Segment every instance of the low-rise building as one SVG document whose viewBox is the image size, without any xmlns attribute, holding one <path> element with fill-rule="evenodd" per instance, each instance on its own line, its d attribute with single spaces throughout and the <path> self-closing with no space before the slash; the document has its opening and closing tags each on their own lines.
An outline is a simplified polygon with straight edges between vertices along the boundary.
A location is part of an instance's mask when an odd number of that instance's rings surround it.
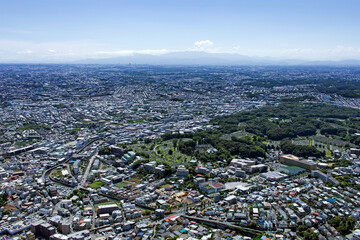
<svg viewBox="0 0 360 240">
<path fill-rule="evenodd" d="M 316 170 L 317 168 L 317 164 L 312 161 L 309 161 L 301 160 L 297 157 L 293 155 L 287 154 L 289 155 L 284 155 L 280 156 L 279 162 L 283 164 L 289 165 L 292 166 L 297 166 L 305 169 L 309 171 Z"/>
<path fill-rule="evenodd" d="M 177 170 L 177 176 L 180 178 L 187 178 L 189 174 L 189 171 L 184 167 L 186 166 L 180 165 Z"/>
</svg>

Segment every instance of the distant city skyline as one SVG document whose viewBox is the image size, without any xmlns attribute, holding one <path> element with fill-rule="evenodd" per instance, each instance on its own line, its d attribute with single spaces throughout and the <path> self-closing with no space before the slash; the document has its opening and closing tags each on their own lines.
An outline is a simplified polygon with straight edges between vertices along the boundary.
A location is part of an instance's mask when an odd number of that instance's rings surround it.
<svg viewBox="0 0 360 240">
<path fill-rule="evenodd" d="M 360 34 L 358 30 L 360 2 L 356 0 L 304 0 L 300 1 L 278 0 L 254 0 L 250 1 L 234 0 L 223 1 L 201 0 L 170 1 L 166 0 L 134 0 L 130 1 L 114 0 L 65 0 L 59 1 L 35 0 L 29 1 L 21 0 L 15 1 L 3 0 L 0 9 L 0 62 L 68 62 L 86 59 L 99 59 L 140 54 L 161 55 L 169 53 L 186 52 L 229 53 L 264 58 L 315 60 L 329 60 L 336 61 L 350 59 L 360 60 Z"/>
</svg>

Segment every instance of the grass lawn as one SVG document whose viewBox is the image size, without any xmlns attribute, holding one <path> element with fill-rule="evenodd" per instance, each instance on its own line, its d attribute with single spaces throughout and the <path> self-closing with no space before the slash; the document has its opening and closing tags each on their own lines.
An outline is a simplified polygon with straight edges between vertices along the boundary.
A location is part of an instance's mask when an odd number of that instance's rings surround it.
<svg viewBox="0 0 360 240">
<path fill-rule="evenodd" d="M 117 184 L 116 185 L 121 188 L 127 185 L 128 185 L 128 184 L 124 182 L 121 182 Z"/>
<path fill-rule="evenodd" d="M 53 170 L 51 173 L 52 176 L 57 177 L 62 177 L 63 176 L 61 170 Z"/>
<path fill-rule="evenodd" d="M 135 151 L 139 153 L 144 153 L 149 155 L 148 159 L 150 160 L 148 161 L 155 161 L 159 164 L 167 163 L 168 164 L 172 166 L 176 166 L 180 164 L 185 164 L 191 160 L 191 157 L 183 154 L 176 149 L 174 149 L 173 145 L 172 140 L 168 140 L 163 142 L 155 144 L 135 144 L 131 145 L 131 148 Z M 169 154 L 169 153 L 170 148 L 173 152 L 173 154 Z M 188 139 L 183 139 L 184 142 Z M 152 147 L 155 146 L 155 149 Z"/>
<path fill-rule="evenodd" d="M 90 184 L 89 183 L 89 187 L 94 188 L 92 189 L 97 189 L 104 185 L 105 185 L 105 183 L 100 181 L 96 182 L 94 182 Z"/>
</svg>

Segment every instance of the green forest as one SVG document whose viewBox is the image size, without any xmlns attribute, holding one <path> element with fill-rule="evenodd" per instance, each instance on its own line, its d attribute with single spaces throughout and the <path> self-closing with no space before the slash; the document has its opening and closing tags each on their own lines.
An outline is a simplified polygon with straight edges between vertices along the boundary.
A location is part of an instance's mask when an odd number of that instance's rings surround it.
<svg viewBox="0 0 360 240">
<path fill-rule="evenodd" d="M 178 144 L 179 150 L 183 153 L 205 161 L 214 161 L 217 159 L 229 159 L 234 156 L 249 157 L 264 157 L 268 147 L 267 141 L 280 141 L 280 147 L 283 152 L 293 154 L 302 157 L 307 157 L 312 156 L 316 157 L 325 156 L 325 152 L 318 150 L 315 146 L 293 144 L 292 140 L 298 137 L 309 137 L 319 134 L 336 139 L 347 141 L 358 145 L 360 142 L 360 137 L 354 135 L 354 133 L 360 131 L 360 113 L 358 110 L 349 108 L 341 108 L 331 105 L 317 104 L 281 103 L 274 105 L 270 105 L 250 111 L 238 113 L 226 116 L 217 117 L 211 120 L 211 124 L 219 126 L 216 129 L 187 134 L 166 134 L 161 137 L 165 140 L 172 139 L 179 139 Z M 196 151 L 196 146 L 200 144 L 209 144 L 218 150 L 216 153 L 208 154 Z M 238 131 L 242 131 L 250 134 L 242 137 L 237 137 L 233 136 L 229 139 L 224 139 L 222 136 L 233 133 Z"/>
</svg>

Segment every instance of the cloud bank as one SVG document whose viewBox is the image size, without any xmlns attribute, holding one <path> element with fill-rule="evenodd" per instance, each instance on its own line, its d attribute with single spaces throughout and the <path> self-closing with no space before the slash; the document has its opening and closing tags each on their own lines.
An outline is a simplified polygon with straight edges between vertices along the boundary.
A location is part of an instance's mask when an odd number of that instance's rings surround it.
<svg viewBox="0 0 360 240">
<path fill-rule="evenodd" d="M 211 53 L 226 53 L 244 55 L 252 57 L 269 57 L 283 59 L 318 60 L 335 60 L 356 59 L 360 60 L 360 47 L 344 46 L 340 45 L 332 48 L 321 49 L 305 48 L 265 49 L 253 49 L 242 46 L 221 46 L 214 49 L 214 42 L 210 40 L 202 40 L 194 41 L 192 47 L 181 49 L 168 49 L 164 48 L 158 49 L 121 49 L 103 44 L 100 44 L 89 41 L 53 42 L 36 43 L 32 42 L 0 39 L 0 62 L 4 63 L 9 62 L 68 62 L 85 59 L 98 59 L 109 58 L 119 56 L 132 56 L 136 54 L 154 55 L 158 56 L 171 53 L 182 52 L 197 52 L 201 51 Z"/>
</svg>

